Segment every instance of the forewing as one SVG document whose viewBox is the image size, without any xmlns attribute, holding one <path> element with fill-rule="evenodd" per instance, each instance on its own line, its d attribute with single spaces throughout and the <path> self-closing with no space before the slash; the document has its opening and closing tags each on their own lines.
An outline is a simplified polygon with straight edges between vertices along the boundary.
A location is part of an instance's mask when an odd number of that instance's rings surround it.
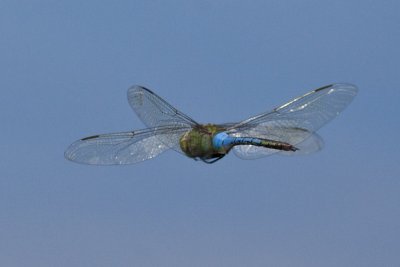
<svg viewBox="0 0 400 267">
<path fill-rule="evenodd" d="M 136 85 L 127 90 L 128 100 L 130 105 L 135 112 L 145 125 L 149 127 L 156 127 L 170 125 L 186 127 L 197 125 L 195 121 L 188 116 L 179 111 L 160 97 L 150 90 L 144 87 Z"/>
<path fill-rule="evenodd" d="M 170 148 L 174 148 L 179 146 L 179 139 L 184 131 L 180 128 L 163 127 L 165 128 L 152 128 L 130 132 L 114 133 L 97 135 L 81 139 L 70 145 L 65 152 L 65 157 L 72 161 L 85 164 L 100 165 L 132 164 L 153 158 L 166 150 Z"/>
<path fill-rule="evenodd" d="M 349 84 L 333 84 L 312 91 L 300 97 L 296 98 L 281 106 L 274 109 L 273 111 L 264 113 L 253 117 L 234 125 L 231 129 L 236 130 L 243 130 L 264 125 L 275 125 L 275 127 L 284 127 L 299 128 L 314 132 L 316 131 L 339 114 L 353 99 L 356 95 L 358 90 L 356 86 Z"/>
</svg>

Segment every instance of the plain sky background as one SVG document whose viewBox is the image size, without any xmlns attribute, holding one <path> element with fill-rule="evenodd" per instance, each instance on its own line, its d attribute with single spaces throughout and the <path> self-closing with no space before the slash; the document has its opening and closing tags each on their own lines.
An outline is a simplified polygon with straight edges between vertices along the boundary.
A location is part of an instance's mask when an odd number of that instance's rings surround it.
<svg viewBox="0 0 400 267">
<path fill-rule="evenodd" d="M 400 266 L 400 168 L 399 164 L 400 34 L 400 1 L 157 1 L 34 1 L 0 0 L 0 118 L 1 122 L 0 157 L 0 266 L 333 266 Z M 300 157 L 273 156 L 253 161 L 240 160 L 232 154 L 212 166 L 196 162 L 173 151 L 167 152 L 154 159 L 135 165 L 103 167 L 74 164 L 64 159 L 63 154 L 66 147 L 75 140 L 93 134 L 144 128 L 126 101 L 126 89 L 134 84 L 145 85 L 199 122 L 227 122 L 238 121 L 272 108 L 308 91 L 333 82 L 347 82 L 357 84 L 360 90 L 354 102 L 337 118 L 319 131 L 325 142 L 324 150 L 316 154 Z"/>
</svg>

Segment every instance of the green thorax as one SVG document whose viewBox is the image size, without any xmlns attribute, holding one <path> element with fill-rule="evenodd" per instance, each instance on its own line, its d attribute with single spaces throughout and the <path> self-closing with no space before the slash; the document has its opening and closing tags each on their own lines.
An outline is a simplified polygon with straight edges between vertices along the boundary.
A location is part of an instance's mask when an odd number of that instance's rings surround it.
<svg viewBox="0 0 400 267">
<path fill-rule="evenodd" d="M 182 135 L 180 139 L 180 146 L 183 152 L 189 157 L 194 158 L 207 159 L 214 158 L 227 153 L 229 151 L 223 150 L 217 150 L 213 147 L 212 140 L 215 134 L 224 130 L 226 130 L 218 125 L 210 124 L 200 125 L 196 127 Z"/>
</svg>

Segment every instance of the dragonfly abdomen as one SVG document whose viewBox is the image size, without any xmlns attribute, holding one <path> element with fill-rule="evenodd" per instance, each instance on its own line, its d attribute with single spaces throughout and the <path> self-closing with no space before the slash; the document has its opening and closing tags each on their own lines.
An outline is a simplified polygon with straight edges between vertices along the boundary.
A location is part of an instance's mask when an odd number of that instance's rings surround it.
<svg viewBox="0 0 400 267">
<path fill-rule="evenodd" d="M 272 149 L 287 151 L 295 151 L 299 149 L 290 144 L 284 142 L 266 139 L 253 137 L 237 137 L 231 136 L 224 132 L 220 132 L 213 137 L 213 145 L 217 150 L 222 149 L 226 149 L 228 150 L 237 145 L 251 145 L 264 147 Z"/>
</svg>

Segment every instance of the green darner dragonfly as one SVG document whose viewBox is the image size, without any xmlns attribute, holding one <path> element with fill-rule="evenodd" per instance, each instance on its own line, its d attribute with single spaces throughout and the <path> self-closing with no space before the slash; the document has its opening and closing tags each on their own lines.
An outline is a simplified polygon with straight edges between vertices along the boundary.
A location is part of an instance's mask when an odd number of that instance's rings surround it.
<svg viewBox="0 0 400 267">
<path fill-rule="evenodd" d="M 315 132 L 325 124 L 337 116 L 353 99 L 356 95 L 358 90 L 354 85 L 341 83 L 324 86 L 292 100 L 272 110 L 237 123 L 215 124 L 199 124 L 188 116 L 179 111 L 149 89 L 141 86 L 134 86 L 128 89 L 128 102 L 142 121 L 148 128 L 135 131 L 94 135 L 79 140 L 70 145 L 65 152 L 65 157 L 72 161 L 85 164 L 102 165 L 131 164 L 150 159 L 169 149 L 173 149 L 191 158 L 208 163 L 213 163 L 222 158 L 232 150 L 239 157 L 245 159 L 254 159 L 277 153 L 288 155 L 308 154 L 320 150 L 323 144 L 322 140 Z"/>
</svg>

